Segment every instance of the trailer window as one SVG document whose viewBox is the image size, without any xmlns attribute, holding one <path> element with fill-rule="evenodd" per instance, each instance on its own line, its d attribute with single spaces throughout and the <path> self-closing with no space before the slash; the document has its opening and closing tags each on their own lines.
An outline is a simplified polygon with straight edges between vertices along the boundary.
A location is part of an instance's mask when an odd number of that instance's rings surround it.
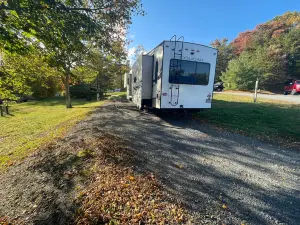
<svg viewBox="0 0 300 225">
<path fill-rule="evenodd" d="M 175 59 L 171 59 L 170 63 L 169 76 L 169 82 L 172 83 L 182 84 L 201 85 L 208 85 L 209 80 L 210 64 L 206 63 L 198 62 L 183 60 Z"/>
</svg>

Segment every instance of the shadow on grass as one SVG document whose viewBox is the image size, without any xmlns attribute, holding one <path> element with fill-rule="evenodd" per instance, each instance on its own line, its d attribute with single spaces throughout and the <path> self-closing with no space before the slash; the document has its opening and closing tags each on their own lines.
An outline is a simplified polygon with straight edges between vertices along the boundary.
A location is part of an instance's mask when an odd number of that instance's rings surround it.
<svg viewBox="0 0 300 225">
<path fill-rule="evenodd" d="M 12 112 L 20 114 L 21 113 L 25 114 L 29 111 L 30 111 L 34 110 L 34 106 L 41 107 L 65 107 L 66 103 L 64 97 L 57 97 L 53 98 L 50 98 L 42 100 L 26 102 L 27 103 L 18 103 L 14 104 L 10 107 Z M 93 100 L 89 101 L 85 99 L 72 99 L 71 104 L 72 102 L 72 108 L 91 108 L 95 107 L 95 105 L 91 105 L 91 103 L 97 103 L 96 99 L 91 99 Z M 107 99 L 107 98 L 101 98 L 100 101 L 108 100 Z"/>
<path fill-rule="evenodd" d="M 65 97 L 53 97 L 55 98 L 50 98 L 42 100 L 34 101 L 25 103 L 23 104 L 30 105 L 47 106 L 65 106 L 66 104 L 66 102 Z M 72 98 L 71 100 L 72 106 L 76 106 L 89 104 L 93 102 L 96 102 L 96 99 L 91 99 L 93 100 L 89 101 L 83 98 L 82 99 L 78 98 Z"/>
</svg>

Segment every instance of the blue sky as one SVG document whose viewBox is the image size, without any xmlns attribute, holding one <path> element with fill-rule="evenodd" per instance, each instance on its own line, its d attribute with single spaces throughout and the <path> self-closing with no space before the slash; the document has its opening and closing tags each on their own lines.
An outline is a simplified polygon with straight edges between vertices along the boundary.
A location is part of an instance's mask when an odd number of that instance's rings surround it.
<svg viewBox="0 0 300 225">
<path fill-rule="evenodd" d="M 168 40 L 175 34 L 179 36 L 183 35 L 186 41 L 199 43 L 207 45 L 216 38 L 226 37 L 230 40 L 234 39 L 239 33 L 248 30 L 254 29 L 256 25 L 267 21 L 278 15 L 280 15 L 287 11 L 300 11 L 300 0 L 208 0 L 142 0 L 147 15 L 143 16 L 135 16 L 129 32 L 129 37 L 134 40 L 130 47 L 132 51 L 137 45 L 142 44 L 147 51 L 155 47 L 164 40 Z"/>
</svg>

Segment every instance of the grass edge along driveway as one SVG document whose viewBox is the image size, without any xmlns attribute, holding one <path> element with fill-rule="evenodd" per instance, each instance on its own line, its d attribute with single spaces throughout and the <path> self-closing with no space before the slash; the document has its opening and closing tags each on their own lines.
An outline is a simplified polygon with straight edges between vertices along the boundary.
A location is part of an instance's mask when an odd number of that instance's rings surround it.
<svg viewBox="0 0 300 225">
<path fill-rule="evenodd" d="M 216 125 L 217 127 L 260 139 L 282 144 L 285 146 L 300 149 L 300 108 L 299 104 L 295 104 L 288 102 L 264 99 L 260 98 L 257 103 L 253 103 L 253 98 L 249 97 L 226 94 L 214 94 L 212 108 L 199 113 L 195 116 L 201 121 L 210 123 Z"/>
<path fill-rule="evenodd" d="M 66 109 L 65 104 L 65 99 L 61 97 L 59 98 L 52 98 L 44 100 L 17 104 L 12 104 L 10 108 L 11 116 L 0 117 L 1 130 L 0 135 L 0 170 L 7 166 L 11 166 L 17 161 L 27 156 L 39 147 L 47 144 L 58 138 L 63 136 L 77 123 L 83 119 L 92 111 L 104 103 L 104 101 L 96 102 L 95 101 L 89 102 L 85 100 L 76 99 L 72 100 L 73 109 Z"/>
</svg>

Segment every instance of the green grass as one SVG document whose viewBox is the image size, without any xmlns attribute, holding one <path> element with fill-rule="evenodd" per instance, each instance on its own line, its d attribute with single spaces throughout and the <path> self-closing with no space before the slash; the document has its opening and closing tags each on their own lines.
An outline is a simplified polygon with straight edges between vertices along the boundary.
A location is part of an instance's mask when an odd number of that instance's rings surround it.
<svg viewBox="0 0 300 225">
<path fill-rule="evenodd" d="M 105 94 L 107 95 L 105 96 L 126 96 L 127 92 L 109 92 Z"/>
<path fill-rule="evenodd" d="M 216 94 L 214 97 L 212 109 L 204 111 L 199 114 L 200 119 L 216 125 L 222 128 L 228 129 L 232 131 L 267 140 L 274 141 L 274 140 L 280 143 L 295 147 L 300 148 L 300 106 L 286 102 L 260 99 L 257 103 L 254 103 L 252 98 L 249 97 L 223 94 Z"/>
<path fill-rule="evenodd" d="M 103 103 L 104 102 L 89 102 L 85 100 L 74 99 L 72 101 L 73 109 L 66 109 L 65 104 L 65 98 L 52 98 L 46 100 L 15 104 L 11 104 L 10 111 L 11 115 L 0 117 L 1 130 L 0 137 L 0 169 L 9 164 L 11 164 L 17 160 L 21 159 L 39 147 L 48 143 L 62 136 L 73 126 L 79 121 L 83 119 L 87 114 Z"/>
</svg>

